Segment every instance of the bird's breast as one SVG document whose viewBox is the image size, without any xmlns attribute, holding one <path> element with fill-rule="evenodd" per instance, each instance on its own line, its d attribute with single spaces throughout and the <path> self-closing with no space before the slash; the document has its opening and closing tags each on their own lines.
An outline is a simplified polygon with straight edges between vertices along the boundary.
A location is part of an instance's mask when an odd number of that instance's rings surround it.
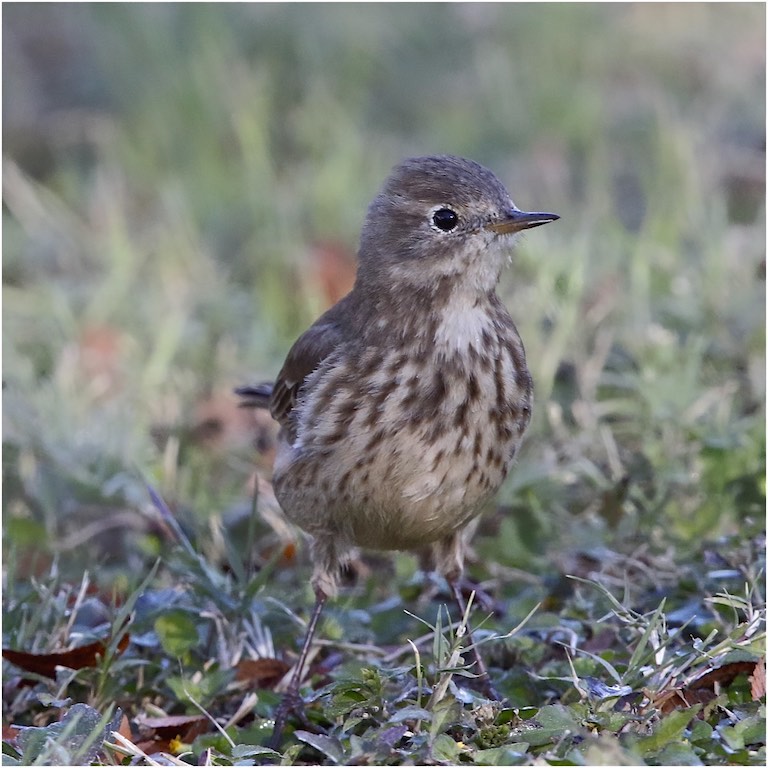
<svg viewBox="0 0 768 768">
<path fill-rule="evenodd" d="M 503 316 L 482 318 L 467 312 L 463 324 L 449 320 L 435 331 L 433 343 L 417 345 L 400 344 L 340 348 L 310 376 L 296 411 L 297 437 L 293 443 L 281 442 L 275 468 L 275 492 L 288 517 L 309 532 L 330 525 L 353 544 L 379 549 L 407 549 L 434 541 L 466 525 L 498 490 L 517 452 L 530 418 L 533 392 L 522 345 L 512 322 Z"/>
</svg>

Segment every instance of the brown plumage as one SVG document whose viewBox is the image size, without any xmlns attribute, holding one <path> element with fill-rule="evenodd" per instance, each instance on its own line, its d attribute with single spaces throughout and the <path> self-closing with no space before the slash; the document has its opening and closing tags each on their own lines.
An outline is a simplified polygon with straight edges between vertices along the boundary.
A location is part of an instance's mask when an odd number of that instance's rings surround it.
<svg viewBox="0 0 768 768">
<path fill-rule="evenodd" d="M 274 385 L 239 390 L 252 404 L 266 405 L 281 426 L 273 478 L 275 493 L 287 517 L 312 536 L 316 607 L 294 680 L 296 693 L 311 635 L 325 599 L 336 594 L 339 568 L 353 546 L 398 551 L 432 545 L 437 569 L 447 578 L 461 604 L 457 581 L 463 569 L 464 530 L 496 493 L 515 458 L 531 416 L 532 385 L 520 336 L 494 289 L 516 232 L 558 219 L 551 213 L 525 213 L 516 208 L 504 187 L 490 171 L 471 161 L 449 156 L 408 159 L 395 168 L 370 206 L 361 237 L 358 273 L 353 290 L 323 315 L 295 342 Z"/>
</svg>

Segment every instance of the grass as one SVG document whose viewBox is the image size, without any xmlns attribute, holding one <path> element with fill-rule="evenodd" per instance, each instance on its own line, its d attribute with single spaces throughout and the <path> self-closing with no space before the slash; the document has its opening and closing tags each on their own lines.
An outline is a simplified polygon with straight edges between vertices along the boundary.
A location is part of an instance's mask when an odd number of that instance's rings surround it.
<svg viewBox="0 0 768 768">
<path fill-rule="evenodd" d="M 4 6 L 3 515 L 3 648 L 43 656 L 97 644 L 81 669 L 58 666 L 54 678 L 4 662 L 4 763 L 190 763 L 765 764 L 764 631 L 765 386 L 765 9 L 758 5 L 665 5 L 141 6 L 97 5 Z M 364 209 L 391 166 L 405 155 L 433 152 L 465 154 L 495 169 L 521 207 L 557 211 L 563 219 L 522 241 L 500 288 L 526 343 L 537 397 L 532 428 L 519 461 L 476 536 L 468 569 L 498 612 L 476 603 L 471 621 L 507 705 L 491 704 L 471 691 L 460 642 L 462 617 L 445 614 L 445 597 L 409 554 L 363 557 L 342 597 L 327 609 L 306 695 L 315 732 L 292 730 L 280 755 L 266 749 L 285 664 L 293 658 L 311 602 L 307 548 L 280 520 L 267 483 L 273 427 L 233 408 L 232 386 L 274 377 L 291 342 L 348 283 Z"/>
</svg>

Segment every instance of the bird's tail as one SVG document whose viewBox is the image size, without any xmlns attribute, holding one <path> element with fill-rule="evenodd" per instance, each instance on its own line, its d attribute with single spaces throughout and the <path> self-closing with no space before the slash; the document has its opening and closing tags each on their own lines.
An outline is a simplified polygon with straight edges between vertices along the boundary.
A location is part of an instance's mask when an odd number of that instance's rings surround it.
<svg viewBox="0 0 768 768">
<path fill-rule="evenodd" d="M 259 408 L 268 409 L 273 391 L 273 383 L 269 382 L 251 386 L 245 386 L 239 387 L 234 390 L 235 394 L 242 398 L 238 406 L 249 408 Z"/>
</svg>

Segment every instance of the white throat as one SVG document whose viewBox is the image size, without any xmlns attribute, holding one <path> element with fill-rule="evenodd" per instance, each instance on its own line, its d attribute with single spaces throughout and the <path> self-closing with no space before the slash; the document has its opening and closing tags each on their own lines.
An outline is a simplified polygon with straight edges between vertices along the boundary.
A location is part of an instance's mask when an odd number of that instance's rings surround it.
<svg viewBox="0 0 768 768">
<path fill-rule="evenodd" d="M 486 296 L 479 300 L 476 293 L 466 292 L 454 296 L 449 311 L 443 313 L 442 319 L 435 332 L 434 342 L 437 349 L 448 353 L 466 351 L 472 346 L 478 351 L 482 349 L 484 332 L 492 334 L 494 330 L 492 315 L 488 310 Z"/>
</svg>

